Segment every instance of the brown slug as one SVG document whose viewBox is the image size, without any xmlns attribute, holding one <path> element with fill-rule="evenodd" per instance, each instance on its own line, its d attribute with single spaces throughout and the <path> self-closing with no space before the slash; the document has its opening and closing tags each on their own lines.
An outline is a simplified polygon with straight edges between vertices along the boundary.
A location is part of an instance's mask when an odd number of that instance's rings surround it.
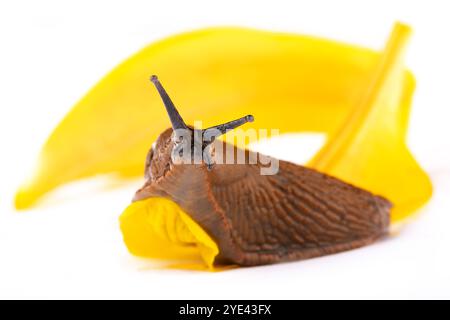
<svg viewBox="0 0 450 320">
<path fill-rule="evenodd" d="M 271 175 L 261 175 L 260 170 L 265 165 L 260 162 L 241 164 L 226 164 L 217 159 L 215 137 L 252 120 L 253 116 L 249 116 L 201 131 L 202 136 L 209 136 L 199 147 L 204 160 L 193 164 L 179 161 L 187 147 L 194 149 L 196 143 L 191 141 L 197 131 L 186 125 L 156 76 L 152 76 L 152 80 L 165 104 L 172 126 L 161 134 L 148 154 L 145 166 L 146 183 L 136 194 L 133 201 L 154 197 L 168 198 L 180 206 L 217 244 L 219 251 L 214 263 L 232 263 L 246 266 L 266 264 L 321 256 L 355 248 L 370 244 L 387 233 L 390 221 L 391 203 L 386 199 L 327 175 L 311 169 L 285 161 L 279 160 L 278 173 Z M 244 150 L 246 159 L 257 156 L 252 151 Z M 179 135 L 178 130 L 184 130 L 190 137 Z M 231 145 L 234 153 L 242 151 Z"/>
</svg>

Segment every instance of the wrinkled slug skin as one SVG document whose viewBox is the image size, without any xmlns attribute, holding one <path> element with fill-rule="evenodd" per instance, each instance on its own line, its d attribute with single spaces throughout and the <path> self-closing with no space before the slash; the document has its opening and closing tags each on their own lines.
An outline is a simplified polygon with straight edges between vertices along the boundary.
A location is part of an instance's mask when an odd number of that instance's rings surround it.
<svg viewBox="0 0 450 320">
<path fill-rule="evenodd" d="M 390 220 L 390 202 L 383 198 L 322 173 L 284 161 L 279 162 L 279 172 L 275 175 L 260 175 L 261 164 L 216 164 L 210 172 L 204 165 L 183 164 L 175 165 L 170 161 L 169 151 L 172 147 L 170 136 L 172 129 L 168 129 L 160 137 L 148 163 L 147 171 L 148 181 L 136 194 L 134 201 L 152 197 L 165 197 L 175 202 L 216 241 L 220 250 L 216 262 L 231 263 L 248 266 L 303 259 L 330 254 L 363 246 L 371 243 L 387 233 Z"/>
</svg>

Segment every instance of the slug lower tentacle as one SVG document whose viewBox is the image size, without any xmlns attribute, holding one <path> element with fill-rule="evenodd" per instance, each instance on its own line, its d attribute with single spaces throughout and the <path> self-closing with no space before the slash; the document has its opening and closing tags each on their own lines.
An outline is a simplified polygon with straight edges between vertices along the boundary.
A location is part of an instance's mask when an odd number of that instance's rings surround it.
<svg viewBox="0 0 450 320">
<path fill-rule="evenodd" d="M 146 166 L 147 183 L 135 194 L 134 201 L 155 197 L 165 197 L 179 205 L 216 243 L 219 249 L 219 253 L 215 260 L 216 263 L 232 263 L 249 266 L 322 256 L 367 245 L 386 234 L 389 228 L 391 203 L 386 199 L 327 175 L 308 168 L 280 160 L 278 173 L 273 175 L 261 175 L 262 163 L 226 164 L 221 161 L 212 167 L 209 163 L 181 163 L 174 161 L 173 152 L 186 137 L 181 139 L 176 133 L 180 128 L 188 131 L 188 135 L 194 135 L 194 130 L 185 125 L 178 112 L 156 77 L 151 77 L 163 99 L 173 126 L 162 133 L 147 157 Z M 239 120 L 215 127 L 221 135 L 228 130 L 253 120 L 253 116 L 247 116 Z M 259 159 L 253 152 L 245 150 L 245 159 Z M 243 150 L 224 144 L 223 150 L 231 150 L 235 153 Z M 204 143 L 201 150 L 215 147 L 210 143 L 215 140 L 211 138 L 209 143 Z"/>
</svg>

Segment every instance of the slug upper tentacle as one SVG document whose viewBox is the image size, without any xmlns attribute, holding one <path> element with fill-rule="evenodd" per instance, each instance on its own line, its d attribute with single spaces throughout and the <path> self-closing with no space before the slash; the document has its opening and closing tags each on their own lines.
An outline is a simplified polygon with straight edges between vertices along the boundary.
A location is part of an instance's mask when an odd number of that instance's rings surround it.
<svg viewBox="0 0 450 320">
<path fill-rule="evenodd" d="M 183 163 L 183 158 L 188 162 L 192 161 L 192 157 L 196 158 L 196 163 L 203 161 L 206 165 L 208 170 L 211 170 L 214 164 L 211 154 L 211 145 L 216 138 L 224 134 L 228 131 L 236 128 L 248 122 L 253 122 L 255 118 L 251 115 L 247 115 L 238 119 L 234 120 L 202 130 L 195 129 L 185 124 L 177 109 L 162 85 L 159 81 L 156 75 L 152 75 L 150 79 L 158 91 L 165 106 L 171 122 L 173 131 L 172 138 L 174 145 L 172 149 L 172 160 L 176 163 Z M 183 154 L 188 150 L 190 154 Z"/>
<path fill-rule="evenodd" d="M 172 137 L 178 129 L 188 130 L 189 134 L 193 134 L 193 130 L 186 125 L 156 77 L 152 78 L 166 106 L 173 128 L 166 130 L 159 136 L 146 161 L 146 184 L 135 194 L 134 201 L 155 197 L 165 197 L 179 205 L 217 244 L 219 251 L 215 263 L 233 263 L 241 265 L 257 265 L 299 259 L 304 259 L 343 251 L 369 244 L 387 233 L 390 221 L 391 203 L 386 199 L 327 175 L 311 169 L 280 160 L 278 173 L 274 175 L 260 175 L 261 163 L 233 164 L 217 163 L 211 171 L 210 162 L 194 163 L 177 163 L 171 155 L 182 141 Z M 213 128 L 221 133 L 253 120 L 252 116 L 245 117 Z M 252 151 L 245 150 L 246 158 L 255 156 Z M 234 146 L 230 146 L 233 152 L 240 151 Z M 211 144 L 202 145 L 202 151 Z"/>
</svg>

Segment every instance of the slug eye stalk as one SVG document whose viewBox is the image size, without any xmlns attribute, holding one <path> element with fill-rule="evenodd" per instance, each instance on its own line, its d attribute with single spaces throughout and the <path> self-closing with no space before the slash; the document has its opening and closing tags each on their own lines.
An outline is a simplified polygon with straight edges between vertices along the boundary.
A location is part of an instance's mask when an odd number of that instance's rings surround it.
<svg viewBox="0 0 450 320">
<path fill-rule="evenodd" d="M 173 130 L 182 129 L 188 129 L 187 125 L 184 122 L 178 111 L 161 83 L 159 81 L 156 75 L 152 75 L 150 79 L 155 86 L 164 104 L 171 122 Z"/>
<path fill-rule="evenodd" d="M 188 126 L 186 124 L 179 113 L 177 109 L 156 75 L 151 75 L 150 80 L 155 86 L 164 104 L 173 128 L 174 134 L 175 149 L 178 149 L 183 139 L 183 135 L 178 134 L 179 130 L 190 130 L 189 135 L 194 137 L 194 130 Z M 214 142 L 216 138 L 226 133 L 227 131 L 232 130 L 248 122 L 253 122 L 254 118 L 253 115 L 246 115 L 246 116 L 225 123 L 201 130 L 202 146 L 202 152 L 205 156 L 204 160 L 209 170 L 213 167 L 213 160 L 211 159 L 210 152 L 205 152 L 206 149 Z"/>
</svg>

